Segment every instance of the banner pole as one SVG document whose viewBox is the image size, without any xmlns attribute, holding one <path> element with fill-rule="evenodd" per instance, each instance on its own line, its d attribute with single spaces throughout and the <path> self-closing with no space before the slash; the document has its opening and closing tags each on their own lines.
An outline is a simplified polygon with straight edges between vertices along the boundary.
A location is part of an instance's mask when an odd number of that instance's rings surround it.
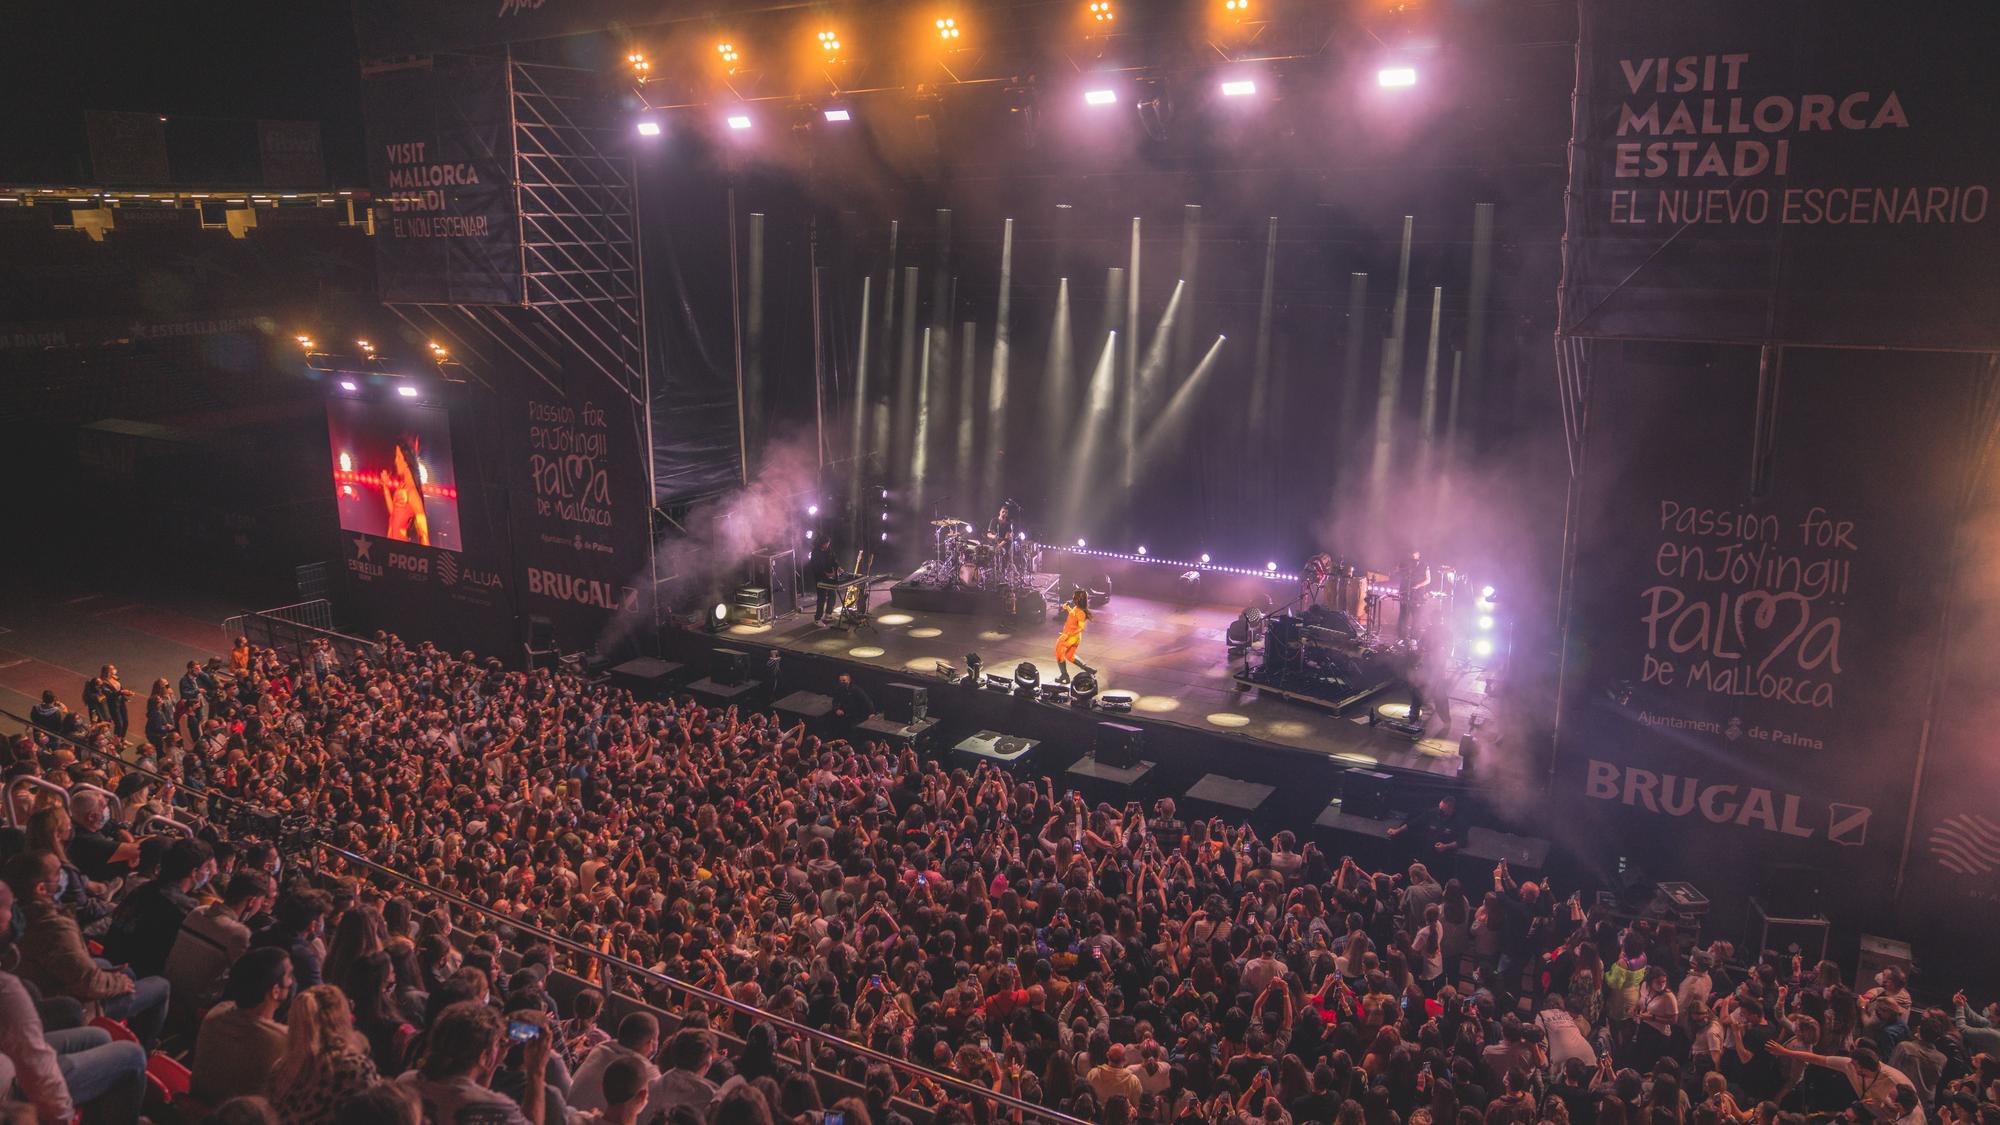
<svg viewBox="0 0 2000 1125">
<path fill-rule="evenodd" d="M 731 186 L 727 191 L 727 219 L 729 230 L 732 322 L 736 402 L 738 410 L 739 472 L 740 484 L 748 486 L 747 434 L 745 412 L 744 354 L 735 188 Z"/>
</svg>

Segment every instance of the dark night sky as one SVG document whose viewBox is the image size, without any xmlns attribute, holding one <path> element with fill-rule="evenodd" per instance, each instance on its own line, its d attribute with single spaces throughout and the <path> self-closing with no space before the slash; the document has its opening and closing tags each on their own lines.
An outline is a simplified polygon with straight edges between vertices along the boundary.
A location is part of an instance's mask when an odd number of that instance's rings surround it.
<svg viewBox="0 0 2000 1125">
<path fill-rule="evenodd" d="M 141 110 L 169 115 L 169 152 L 227 150 L 247 136 L 251 163 L 256 159 L 253 123 L 258 117 L 320 120 L 331 176 L 337 186 L 351 186 L 362 178 L 356 51 L 350 5 L 344 0 L 115 0 L 111 4 L 35 3 L 8 6 L 7 48 L 0 51 L 0 182 L 78 181 L 88 179 L 84 110 Z M 193 159 L 174 169 L 178 180 L 198 164 Z"/>
</svg>

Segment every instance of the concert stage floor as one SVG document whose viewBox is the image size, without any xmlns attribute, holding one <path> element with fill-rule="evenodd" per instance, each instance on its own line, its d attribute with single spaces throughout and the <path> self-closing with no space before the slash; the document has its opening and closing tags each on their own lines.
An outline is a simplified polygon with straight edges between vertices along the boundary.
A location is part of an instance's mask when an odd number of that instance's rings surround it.
<svg viewBox="0 0 2000 1125">
<path fill-rule="evenodd" d="M 1236 688 L 1223 634 L 1238 610 L 1184 605 L 1121 594 L 1095 612 L 1083 639 L 1082 656 L 1098 670 L 1103 691 L 1127 691 L 1136 695 L 1135 713 L 1143 718 L 1363 766 L 1376 766 L 1452 780 L 1461 772 L 1456 740 L 1484 704 L 1484 681 L 1472 672 L 1461 678 L 1452 694 L 1453 725 L 1449 735 L 1416 742 L 1366 721 L 1378 702 L 1408 703 L 1407 692 L 1388 691 L 1344 717 L 1310 705 Z M 987 670 L 1008 675 L 1022 659 L 1035 662 L 1045 683 L 1057 674 L 1052 652 L 1059 619 L 1016 624 L 985 617 L 908 610 L 887 606 L 886 583 L 877 587 L 875 603 L 883 608 L 870 627 L 853 632 L 817 626 L 805 612 L 765 625 L 734 626 L 721 636 L 907 673 L 920 682 L 936 683 L 933 669 L 941 661 L 963 670 L 967 652 L 978 652 Z"/>
</svg>

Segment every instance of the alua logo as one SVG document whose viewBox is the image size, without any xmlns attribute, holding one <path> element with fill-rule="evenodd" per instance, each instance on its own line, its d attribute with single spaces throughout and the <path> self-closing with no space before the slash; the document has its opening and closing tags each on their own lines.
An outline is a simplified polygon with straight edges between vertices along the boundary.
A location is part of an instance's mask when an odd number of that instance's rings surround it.
<svg viewBox="0 0 2000 1125">
<path fill-rule="evenodd" d="M 637 602 L 637 589 L 627 586 L 620 586 L 598 580 L 585 579 L 537 567 L 527 567 L 529 594 L 608 610 L 633 609 Z"/>
</svg>

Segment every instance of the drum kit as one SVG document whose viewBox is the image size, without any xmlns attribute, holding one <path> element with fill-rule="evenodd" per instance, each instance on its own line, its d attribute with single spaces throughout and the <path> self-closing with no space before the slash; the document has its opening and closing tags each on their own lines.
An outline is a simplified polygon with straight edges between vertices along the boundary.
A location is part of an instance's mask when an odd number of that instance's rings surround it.
<svg viewBox="0 0 2000 1125">
<path fill-rule="evenodd" d="M 971 588 L 990 588 L 1010 585 L 1020 582 L 1033 572 L 1038 561 L 1039 549 L 1022 532 L 1005 541 L 994 542 L 980 536 L 972 524 L 958 519 L 933 520 L 935 543 L 934 564 L 961 586 Z"/>
</svg>

